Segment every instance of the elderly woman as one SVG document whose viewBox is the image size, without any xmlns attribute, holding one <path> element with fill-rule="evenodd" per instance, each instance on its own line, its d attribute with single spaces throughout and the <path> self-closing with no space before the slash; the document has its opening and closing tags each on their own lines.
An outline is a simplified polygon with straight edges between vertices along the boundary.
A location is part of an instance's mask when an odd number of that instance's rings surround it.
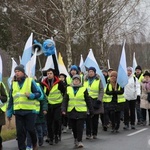
<svg viewBox="0 0 150 150">
<path fill-rule="evenodd" d="M 72 83 L 69 87 L 68 85 L 66 93 L 64 96 L 64 99 L 62 105 L 62 114 L 65 115 L 67 114 L 72 126 L 72 128 L 74 139 L 75 148 L 81 148 L 83 147 L 82 140 L 83 131 L 85 119 L 86 117 L 87 111 L 89 108 L 89 111 L 92 115 L 93 113 L 93 109 L 90 97 L 89 98 L 88 92 L 86 88 L 82 86 L 81 79 L 82 78 L 78 75 L 74 75 L 72 78 Z"/>
<path fill-rule="evenodd" d="M 141 97 L 141 101 L 140 106 L 142 114 L 143 120 L 143 125 L 144 125 L 148 124 L 146 122 L 146 117 L 147 111 L 148 109 L 149 121 L 150 119 L 150 73 L 147 71 L 145 71 L 144 75 L 143 73 L 144 78 L 141 83 L 141 88 L 142 92 Z M 149 124 L 150 126 L 150 121 Z"/>
</svg>

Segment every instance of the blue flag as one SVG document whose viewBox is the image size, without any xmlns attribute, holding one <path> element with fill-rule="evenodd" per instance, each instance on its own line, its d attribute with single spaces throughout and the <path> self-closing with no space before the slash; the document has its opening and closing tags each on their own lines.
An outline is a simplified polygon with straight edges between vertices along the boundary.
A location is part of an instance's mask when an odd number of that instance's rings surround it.
<svg viewBox="0 0 150 150">
<path fill-rule="evenodd" d="M 84 63 L 84 64 L 87 68 L 91 67 L 95 67 L 97 73 L 100 77 L 104 88 L 106 87 L 106 82 L 103 74 L 99 67 L 99 66 L 94 56 L 92 49 L 90 49 L 89 53 Z"/>
<path fill-rule="evenodd" d="M 122 88 L 126 86 L 125 85 L 128 83 L 127 68 L 126 61 L 125 46 L 125 42 L 124 42 L 122 50 L 122 52 L 119 65 L 118 70 L 117 82 Z"/>
</svg>

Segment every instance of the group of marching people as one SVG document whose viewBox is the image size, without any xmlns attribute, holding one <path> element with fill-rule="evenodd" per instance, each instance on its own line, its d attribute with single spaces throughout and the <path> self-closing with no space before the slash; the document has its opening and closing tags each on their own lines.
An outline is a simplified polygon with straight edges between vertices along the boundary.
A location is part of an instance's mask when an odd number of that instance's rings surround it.
<svg viewBox="0 0 150 150">
<path fill-rule="evenodd" d="M 96 72 L 96 70 L 94 66 L 89 67 L 86 74 L 81 73 L 80 68 L 75 65 L 72 65 L 69 72 L 69 77 L 62 73 L 58 75 L 56 69 L 49 68 L 46 72 L 45 77 L 38 81 L 35 79 L 27 77 L 23 65 L 18 65 L 15 69 L 15 76 L 12 82 L 11 88 L 8 97 L 4 84 L 1 83 L 0 110 L 0 116 L 4 114 L 3 107 L 8 99 L 7 117 L 10 121 L 13 115 L 15 115 L 16 127 L 16 133 L 18 144 L 18 150 L 24 150 L 28 149 L 38 150 L 38 145 L 42 147 L 44 140 L 44 136 L 47 135 L 47 141 L 50 145 L 57 144 L 61 139 L 62 126 L 66 129 L 68 125 L 70 127 L 73 133 L 75 149 L 84 147 L 82 140 L 84 127 L 86 124 L 86 139 L 97 139 L 99 119 L 100 117 L 104 131 L 111 127 L 111 132 L 118 132 L 120 125 L 120 120 L 123 119 L 124 123 L 124 130 L 129 129 L 131 124 L 131 129 L 135 129 L 135 112 L 137 112 L 137 124 L 147 125 L 146 118 L 147 120 L 146 111 L 148 110 L 150 121 L 150 74 L 147 70 L 143 75 L 140 65 L 136 67 L 134 72 L 132 67 L 127 67 L 128 84 L 123 88 L 118 85 L 117 80 L 117 72 L 111 68 L 107 70 L 106 69 L 102 70 L 104 76 L 106 81 L 106 87 L 103 87 L 100 76 Z M 0 150 L 2 149 L 2 140 L 0 137 Z M 5 123 L 5 120 L 0 126 L 0 130 Z"/>
</svg>

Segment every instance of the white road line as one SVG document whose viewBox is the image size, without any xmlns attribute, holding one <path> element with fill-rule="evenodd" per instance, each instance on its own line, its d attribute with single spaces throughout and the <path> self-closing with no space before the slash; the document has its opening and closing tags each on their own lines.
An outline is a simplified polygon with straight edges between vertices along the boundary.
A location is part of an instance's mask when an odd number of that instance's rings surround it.
<svg viewBox="0 0 150 150">
<path fill-rule="evenodd" d="M 140 130 L 127 135 L 127 136 L 131 136 L 139 133 L 144 131 L 148 129 L 149 128 L 144 128 Z"/>
</svg>

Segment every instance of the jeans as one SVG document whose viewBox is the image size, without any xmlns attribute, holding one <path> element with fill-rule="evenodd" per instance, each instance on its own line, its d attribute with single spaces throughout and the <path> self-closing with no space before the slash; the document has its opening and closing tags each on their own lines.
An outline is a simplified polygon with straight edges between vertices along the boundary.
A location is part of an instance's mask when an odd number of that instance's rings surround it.
<svg viewBox="0 0 150 150">
<path fill-rule="evenodd" d="M 136 109 L 137 118 L 138 122 L 142 122 L 143 118 L 142 120 L 142 115 L 140 105 L 141 104 L 136 101 L 136 107 L 135 105 Z"/>
</svg>

